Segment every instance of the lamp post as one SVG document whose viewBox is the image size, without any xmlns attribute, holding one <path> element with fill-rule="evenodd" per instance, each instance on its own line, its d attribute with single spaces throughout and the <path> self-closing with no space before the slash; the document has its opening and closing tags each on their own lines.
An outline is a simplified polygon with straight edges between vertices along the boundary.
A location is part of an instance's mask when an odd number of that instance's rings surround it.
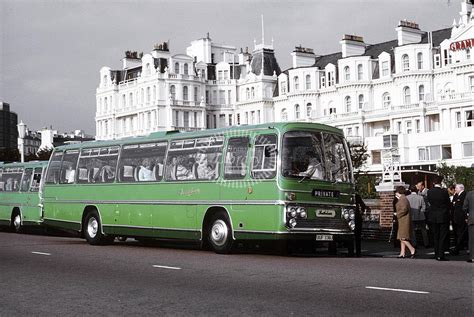
<svg viewBox="0 0 474 317">
<path fill-rule="evenodd" d="M 26 124 L 24 124 L 21 120 L 20 122 L 17 126 L 18 130 L 18 143 L 21 156 L 21 162 L 24 162 L 24 139 L 26 132 Z"/>
</svg>

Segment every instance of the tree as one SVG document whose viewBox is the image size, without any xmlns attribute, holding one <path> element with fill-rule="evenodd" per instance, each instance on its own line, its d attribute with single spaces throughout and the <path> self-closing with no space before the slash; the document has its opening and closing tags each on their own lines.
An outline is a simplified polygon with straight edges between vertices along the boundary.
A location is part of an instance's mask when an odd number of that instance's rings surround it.
<svg viewBox="0 0 474 317">
<path fill-rule="evenodd" d="M 370 175 L 363 171 L 363 168 L 367 162 L 369 156 L 366 144 L 353 144 L 349 143 L 349 148 L 351 156 L 352 164 L 354 171 L 354 175 L 356 191 L 360 194 L 362 198 L 374 198 L 376 195 L 375 187 L 375 183 Z"/>
<path fill-rule="evenodd" d="M 463 184 L 466 191 L 473 190 L 474 188 L 474 169 L 468 167 L 462 166 L 447 165 L 446 162 L 441 162 L 437 168 L 437 173 L 443 177 L 443 181 L 446 185 L 457 184 Z"/>
<path fill-rule="evenodd" d="M 53 149 L 47 148 L 39 150 L 36 154 L 38 160 L 43 161 L 49 160 L 50 157 L 52 153 Z"/>
</svg>

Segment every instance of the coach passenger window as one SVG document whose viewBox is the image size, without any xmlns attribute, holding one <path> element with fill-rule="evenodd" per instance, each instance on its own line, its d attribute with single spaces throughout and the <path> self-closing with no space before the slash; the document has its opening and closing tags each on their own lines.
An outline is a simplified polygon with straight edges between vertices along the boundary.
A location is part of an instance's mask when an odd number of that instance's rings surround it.
<svg viewBox="0 0 474 317">
<path fill-rule="evenodd" d="M 59 174 L 63 152 L 54 152 L 50 160 L 49 165 L 47 170 L 46 183 L 49 184 L 55 184 L 59 183 Z"/>
<path fill-rule="evenodd" d="M 4 182 L 4 190 L 7 191 L 14 192 L 19 191 L 23 172 L 23 168 L 5 168 L 3 173 L 2 178 Z"/>
<path fill-rule="evenodd" d="M 80 183 L 110 183 L 114 181 L 116 172 L 116 168 L 119 150 L 119 146 L 114 146 L 110 147 L 89 149 L 83 149 L 79 158 L 77 182 Z"/>
<path fill-rule="evenodd" d="M 247 154 L 249 146 L 249 137 L 233 137 L 235 138 L 230 138 L 228 142 L 226 155 L 225 159 L 224 176 L 225 179 L 243 179 L 246 174 L 247 158 Z"/>
<path fill-rule="evenodd" d="M 27 192 L 29 189 L 33 172 L 33 169 L 29 168 L 28 168 L 24 171 L 22 179 L 20 191 L 25 192 Z"/>
<path fill-rule="evenodd" d="M 267 135 L 262 135 L 256 136 L 255 141 L 254 155 L 253 159 L 252 170 L 252 177 L 256 179 L 270 179 L 276 176 L 276 171 L 277 144 L 277 136 L 273 134 L 269 134 Z"/>
<path fill-rule="evenodd" d="M 167 142 L 152 142 L 154 143 L 123 145 L 122 152 L 119 164 L 118 177 L 118 182 L 144 182 L 159 181 L 163 178 L 164 170 L 164 159 L 166 155 L 167 146 Z"/>
<path fill-rule="evenodd" d="M 223 140 L 223 136 L 217 136 L 213 137 L 206 137 L 194 139 L 180 140 L 171 141 L 169 152 L 166 164 L 165 177 L 166 181 L 195 180 L 213 180 L 218 178 L 220 158 L 222 154 Z"/>
<path fill-rule="evenodd" d="M 60 183 L 63 184 L 70 184 L 75 182 L 76 168 L 77 162 L 79 155 L 79 150 L 69 150 L 64 153 L 60 171 Z"/>
<path fill-rule="evenodd" d="M 43 169 L 41 168 L 36 168 L 34 169 L 33 178 L 31 184 L 30 191 L 37 192 L 35 191 L 39 191 L 39 188 L 41 180 L 42 173 Z"/>
</svg>

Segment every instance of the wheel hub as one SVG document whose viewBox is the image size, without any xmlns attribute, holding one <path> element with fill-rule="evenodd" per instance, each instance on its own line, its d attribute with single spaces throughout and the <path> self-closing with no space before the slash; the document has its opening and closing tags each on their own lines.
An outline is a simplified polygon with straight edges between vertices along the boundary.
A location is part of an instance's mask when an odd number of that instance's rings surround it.
<svg viewBox="0 0 474 317">
<path fill-rule="evenodd" d="M 228 236 L 228 228 L 225 222 L 224 221 L 219 219 L 219 220 L 215 221 L 211 229 L 211 237 L 212 241 L 215 245 L 220 246 L 224 245 L 226 243 Z"/>
<path fill-rule="evenodd" d="M 21 224 L 21 216 L 17 214 L 17 216 L 16 214 L 13 220 L 13 224 L 15 228 L 16 229 L 18 230 L 20 228 Z"/>
<path fill-rule="evenodd" d="M 87 230 L 89 237 L 93 238 L 97 235 L 98 229 L 98 224 L 97 220 L 93 217 L 89 219 L 88 223 Z"/>
</svg>

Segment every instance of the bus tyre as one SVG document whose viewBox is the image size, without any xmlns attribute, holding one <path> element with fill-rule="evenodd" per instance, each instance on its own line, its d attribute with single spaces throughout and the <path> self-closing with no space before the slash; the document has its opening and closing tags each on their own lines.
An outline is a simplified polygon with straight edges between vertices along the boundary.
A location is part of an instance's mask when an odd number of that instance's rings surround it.
<svg viewBox="0 0 474 317">
<path fill-rule="evenodd" d="M 233 243 L 232 234 L 231 230 L 230 223 L 227 216 L 224 212 L 217 212 L 211 219 L 210 225 L 207 234 L 210 245 L 215 252 L 219 254 L 227 254 L 231 252 L 232 247 Z"/>
<path fill-rule="evenodd" d="M 20 212 L 18 210 L 14 210 L 11 217 L 11 227 L 12 231 L 17 233 L 21 233 L 22 229 L 22 225 L 21 223 L 22 221 Z"/>
<path fill-rule="evenodd" d="M 94 210 L 88 213 L 85 219 L 83 226 L 84 235 L 88 243 L 92 245 L 103 245 L 111 242 L 113 237 L 109 237 L 102 233 L 102 229 L 100 219 L 98 212 Z"/>
</svg>

